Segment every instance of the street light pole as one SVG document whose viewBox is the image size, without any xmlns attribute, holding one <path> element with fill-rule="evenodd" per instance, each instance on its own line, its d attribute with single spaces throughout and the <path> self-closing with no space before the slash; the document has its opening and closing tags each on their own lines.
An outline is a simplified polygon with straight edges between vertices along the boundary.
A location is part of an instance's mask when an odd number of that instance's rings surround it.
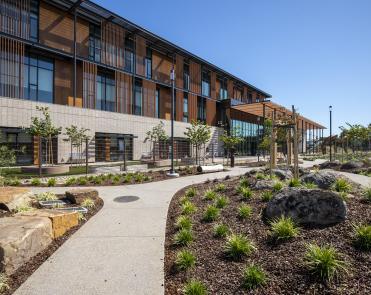
<svg viewBox="0 0 371 295">
<path fill-rule="evenodd" d="M 330 123 L 330 162 L 332 162 L 332 106 L 329 106 Z"/>
</svg>

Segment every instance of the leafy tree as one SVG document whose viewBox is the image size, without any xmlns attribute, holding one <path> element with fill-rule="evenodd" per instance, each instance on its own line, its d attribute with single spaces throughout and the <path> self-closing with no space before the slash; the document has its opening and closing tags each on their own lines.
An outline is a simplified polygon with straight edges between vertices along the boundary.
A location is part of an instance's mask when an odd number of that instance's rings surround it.
<svg viewBox="0 0 371 295">
<path fill-rule="evenodd" d="M 166 132 L 164 128 L 164 124 L 161 120 L 160 123 L 152 128 L 151 130 L 147 131 L 145 140 L 143 141 L 145 142 L 150 141 L 152 146 L 153 154 L 153 159 L 154 163 L 156 159 L 155 157 L 156 153 L 155 151 L 156 143 L 158 143 L 162 141 L 167 141 L 169 137 L 166 134 Z"/>
<path fill-rule="evenodd" d="M 224 146 L 228 153 L 230 157 L 231 161 L 231 165 L 233 168 L 234 164 L 234 154 L 237 147 L 243 140 L 239 129 L 238 128 L 234 128 L 228 132 L 226 129 L 223 134 L 224 135 L 221 135 L 219 139 L 223 142 Z"/>
<path fill-rule="evenodd" d="M 369 144 L 371 136 L 371 130 L 370 126 L 364 126 L 360 124 L 353 124 L 347 123 L 345 124 L 349 127 L 340 126 L 341 131 L 340 138 L 343 140 L 343 146 L 345 141 L 347 147 L 350 142 L 350 144 L 353 151 L 353 152 L 358 149 L 358 150 L 362 148 L 363 147 L 367 147 Z"/>
<path fill-rule="evenodd" d="M 85 140 L 91 138 L 85 133 L 90 130 L 86 128 L 82 128 L 78 129 L 78 127 L 74 125 L 69 126 L 71 127 L 66 127 L 66 131 L 65 135 L 68 136 L 67 142 L 68 140 L 71 144 L 71 164 L 72 162 L 72 151 L 74 146 L 76 148 L 79 155 L 79 161 L 82 162 L 82 147 Z"/>
<path fill-rule="evenodd" d="M 199 121 L 193 120 L 191 123 L 191 127 L 186 127 L 187 131 L 183 133 L 187 136 L 192 146 L 195 147 L 196 157 L 196 164 L 200 163 L 199 162 L 199 156 L 201 147 L 207 143 L 210 140 L 211 136 L 211 127 Z"/>
</svg>

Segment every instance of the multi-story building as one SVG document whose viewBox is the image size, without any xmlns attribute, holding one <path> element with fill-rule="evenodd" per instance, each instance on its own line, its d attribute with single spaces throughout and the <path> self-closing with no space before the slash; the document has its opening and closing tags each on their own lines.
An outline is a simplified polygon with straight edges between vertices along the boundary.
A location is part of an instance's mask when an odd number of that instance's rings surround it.
<svg viewBox="0 0 371 295">
<path fill-rule="evenodd" d="M 218 150 L 220 145 L 218 138 L 223 129 L 239 126 L 245 137 L 245 141 L 238 150 L 241 155 L 252 155 L 256 153 L 260 127 L 269 110 L 283 109 L 269 101 L 269 94 L 187 51 L 111 12 L 90 1 L 78 0 L 0 0 L 0 65 L 1 69 L 0 86 L 0 120 L 1 140 L 11 144 L 25 146 L 27 152 L 19 155 L 17 161 L 21 164 L 32 164 L 37 158 L 37 139 L 26 134 L 20 127 L 29 125 L 32 117 L 37 115 L 36 106 L 48 106 L 55 124 L 64 128 L 75 125 L 87 128 L 91 139 L 89 146 L 91 161 L 117 161 L 125 150 L 129 159 L 139 159 L 146 152 L 150 151 L 149 143 L 144 143 L 145 133 L 162 120 L 169 132 L 171 113 L 171 90 L 170 71 L 175 70 L 175 137 L 177 142 L 185 142 L 184 132 L 192 120 L 204 121 L 213 128 L 213 149 Z M 70 162 L 70 147 L 62 133 L 55 140 L 55 158 L 58 163 Z M 305 139 L 309 130 L 320 130 L 322 126 L 300 116 L 299 127 Z M 304 140 L 302 146 L 303 152 L 305 148 Z"/>
</svg>

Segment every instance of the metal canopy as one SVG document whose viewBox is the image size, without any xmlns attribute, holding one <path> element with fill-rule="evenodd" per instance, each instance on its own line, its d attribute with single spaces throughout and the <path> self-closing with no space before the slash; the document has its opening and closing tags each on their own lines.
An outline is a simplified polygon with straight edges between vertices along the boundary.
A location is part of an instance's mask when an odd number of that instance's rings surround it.
<svg viewBox="0 0 371 295">
<path fill-rule="evenodd" d="M 278 104 L 268 100 L 262 102 L 249 103 L 236 105 L 231 106 L 231 108 L 244 112 L 252 114 L 256 116 L 268 118 L 273 118 L 274 111 L 276 113 L 276 117 L 287 116 L 292 116 L 292 111 Z M 301 120 L 308 124 L 313 126 L 313 128 L 322 129 L 326 129 L 325 127 L 311 120 L 299 115 L 297 120 Z M 311 128 L 306 128 L 309 129 Z"/>
</svg>

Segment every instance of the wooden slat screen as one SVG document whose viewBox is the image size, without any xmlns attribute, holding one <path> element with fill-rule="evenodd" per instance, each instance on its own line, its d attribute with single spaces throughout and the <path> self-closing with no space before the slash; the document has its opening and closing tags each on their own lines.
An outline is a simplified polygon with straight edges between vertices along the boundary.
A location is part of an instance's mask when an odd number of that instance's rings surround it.
<svg viewBox="0 0 371 295">
<path fill-rule="evenodd" d="M 16 98 L 23 98 L 23 77 L 24 51 L 24 44 L 20 42 L 3 37 L 0 37 L 0 96 Z"/>
<path fill-rule="evenodd" d="M 172 67 L 172 60 L 168 57 L 167 57 L 156 51 L 153 51 L 152 58 L 152 75 L 153 79 L 167 84 L 170 84 L 170 74 Z"/>
<path fill-rule="evenodd" d="M 192 122 L 193 120 L 197 120 L 197 95 L 189 93 L 188 100 L 188 108 L 189 118 L 189 122 Z"/>
<path fill-rule="evenodd" d="M 0 0 L 0 31 L 12 35 L 22 38 L 29 39 L 29 26 L 30 4 L 30 0 Z"/>
<path fill-rule="evenodd" d="M 115 71 L 116 89 L 117 104 L 116 108 L 118 112 L 130 114 L 132 109 L 132 77 L 126 74 L 119 72 Z"/>
<path fill-rule="evenodd" d="M 216 101 L 212 99 L 207 99 L 206 104 L 206 123 L 211 126 L 214 126 L 216 123 Z"/>
<path fill-rule="evenodd" d="M 211 78 L 210 76 L 211 80 L 210 83 L 211 93 L 210 91 L 211 95 L 212 100 L 213 99 L 217 99 L 216 94 L 216 73 L 212 71 L 211 72 Z"/>
<path fill-rule="evenodd" d="M 146 48 L 146 40 L 140 36 L 136 36 L 136 74 L 144 76 L 145 74 L 145 66 Z"/>
<path fill-rule="evenodd" d="M 176 91 L 176 121 L 182 121 L 183 119 L 183 104 L 184 92 L 182 91 Z"/>
<path fill-rule="evenodd" d="M 181 88 L 183 88 L 183 75 L 184 63 L 184 59 L 181 55 L 177 54 L 176 55 L 176 87 Z"/>
<path fill-rule="evenodd" d="M 75 105 L 73 94 L 73 87 L 72 83 L 73 77 L 73 66 L 70 61 L 55 59 L 54 64 L 55 69 L 54 76 L 55 99 L 55 103 L 63 105 L 67 104 L 71 106 Z"/>
<path fill-rule="evenodd" d="M 229 79 L 228 78 L 227 85 L 228 98 L 235 98 L 233 97 L 234 93 L 233 92 L 234 88 L 233 81 Z"/>
<path fill-rule="evenodd" d="M 120 68 L 124 68 L 124 50 L 125 30 L 121 27 L 110 22 L 103 21 L 101 26 L 102 42 L 102 55 L 101 57 L 102 63 L 115 67 Z"/>
<path fill-rule="evenodd" d="M 88 58 L 89 53 L 89 23 L 86 21 L 82 19 L 78 18 L 77 20 L 76 33 L 77 51 L 77 55 Z"/>
<path fill-rule="evenodd" d="M 89 108 L 94 109 L 95 107 L 96 89 L 96 85 L 97 67 L 95 64 L 88 62 L 83 61 L 83 107 L 85 108 Z"/>
<path fill-rule="evenodd" d="M 143 80 L 143 115 L 149 117 L 155 117 L 155 97 L 156 85 L 154 82 L 147 80 Z"/>
<path fill-rule="evenodd" d="M 219 99 L 220 95 L 220 90 L 221 86 L 220 81 L 218 78 L 216 81 L 216 86 L 215 84 L 216 92 L 215 90 L 216 94 L 216 99 Z"/>
<path fill-rule="evenodd" d="M 201 94 L 201 66 L 198 64 L 192 61 L 190 61 L 190 90 L 195 93 L 197 94 Z"/>
</svg>

